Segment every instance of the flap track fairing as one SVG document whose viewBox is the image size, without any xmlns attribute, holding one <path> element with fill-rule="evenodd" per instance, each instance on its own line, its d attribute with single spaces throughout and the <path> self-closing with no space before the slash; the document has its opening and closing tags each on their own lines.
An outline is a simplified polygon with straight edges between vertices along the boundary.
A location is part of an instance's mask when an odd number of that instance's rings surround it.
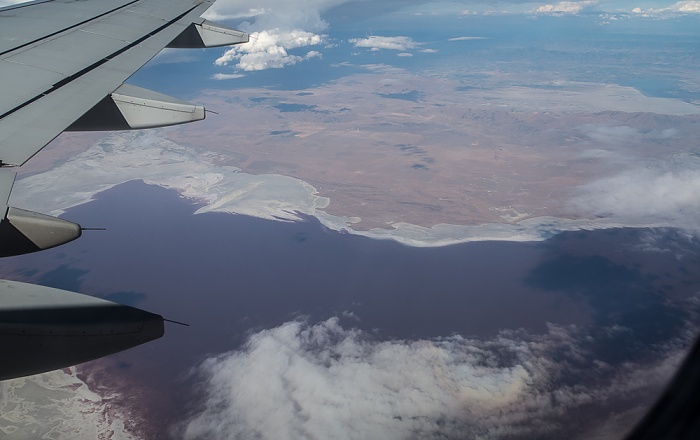
<svg viewBox="0 0 700 440">
<path fill-rule="evenodd" d="M 30 375 L 65 367 L 115 353 L 161 337 L 164 333 L 163 318 L 159 315 L 101 299 L 53 288 L 11 281 L 0 280 L 0 295 L 3 300 L 0 304 L 0 342 L 4 355 L 0 367 L 0 380 Z"/>
<path fill-rule="evenodd" d="M 63 219 L 18 208 L 8 207 L 5 216 L 0 222 L 0 257 L 20 255 L 54 247 L 70 242 L 80 237 L 82 233 L 80 225 Z"/>
<path fill-rule="evenodd" d="M 244 32 L 228 28 L 219 24 L 204 20 L 200 23 L 193 23 L 189 26 L 166 47 L 171 48 L 204 48 L 226 46 L 249 42 L 249 34 Z"/>
<path fill-rule="evenodd" d="M 65 130 L 68 131 L 105 131 L 143 129 L 175 125 L 202 120 L 206 117 L 204 107 L 174 98 L 167 95 L 131 85 L 123 84 L 112 93 L 106 97 Z"/>
</svg>

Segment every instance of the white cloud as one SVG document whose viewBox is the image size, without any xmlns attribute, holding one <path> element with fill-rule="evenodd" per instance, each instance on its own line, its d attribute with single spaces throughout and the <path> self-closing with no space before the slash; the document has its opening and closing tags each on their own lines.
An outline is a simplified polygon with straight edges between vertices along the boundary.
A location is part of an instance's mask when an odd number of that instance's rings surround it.
<svg viewBox="0 0 700 440">
<path fill-rule="evenodd" d="M 380 36 L 371 36 L 361 39 L 350 39 L 349 42 L 354 43 L 356 47 L 370 48 L 372 50 L 388 49 L 389 50 L 404 51 L 415 48 L 419 45 L 409 37 L 403 36 L 388 37 Z"/>
<path fill-rule="evenodd" d="M 584 9 L 597 3 L 597 0 L 583 0 L 581 1 L 562 1 L 556 4 L 547 4 L 540 6 L 535 9 L 535 12 L 541 13 L 558 14 L 578 14 Z"/>
<path fill-rule="evenodd" d="M 215 65 L 225 66 L 235 62 L 236 67 L 245 71 L 265 70 L 271 68 L 281 68 L 287 65 L 292 65 L 304 60 L 320 57 L 321 53 L 317 51 L 310 51 L 304 56 L 290 54 L 287 50 L 318 45 L 324 43 L 323 36 L 300 30 L 295 30 L 286 32 L 278 29 L 251 33 L 249 43 L 234 46 L 217 59 Z"/>
<path fill-rule="evenodd" d="M 682 1 L 673 5 L 671 8 L 680 12 L 695 13 L 700 13 L 700 1 Z"/>
<path fill-rule="evenodd" d="M 241 5 L 237 3 L 226 2 L 225 0 L 215 2 L 214 6 L 209 9 L 205 14 L 206 18 L 214 20 L 229 20 L 245 18 L 255 18 L 263 15 L 267 12 L 264 7 L 250 8 L 246 10 L 240 7 Z"/>
<path fill-rule="evenodd" d="M 200 411 L 179 427 L 179 438 L 335 439 L 474 438 L 500 438 L 524 433 L 537 437 L 563 427 L 560 423 L 569 411 L 574 412 L 593 402 L 604 406 L 609 399 L 634 399 L 635 393 L 663 383 L 682 359 L 683 351 L 672 344 L 664 348 L 659 362 L 644 366 L 632 363 L 625 364 L 614 373 L 609 365 L 594 359 L 578 343 L 586 337 L 575 328 L 551 326 L 546 334 L 535 337 L 522 331 L 506 331 L 491 340 L 474 340 L 456 336 L 431 340 L 405 341 L 377 341 L 359 330 L 342 328 L 336 318 L 311 326 L 298 321 L 252 335 L 243 349 L 206 360 L 198 369 L 204 380 L 206 399 Z M 565 385 L 560 379 L 572 375 L 582 383 Z M 595 379 L 590 387 L 583 386 L 583 376 Z"/>
<path fill-rule="evenodd" d="M 398 57 L 413 57 L 413 54 L 411 53 L 406 52 L 402 52 L 397 54 Z"/>
<path fill-rule="evenodd" d="M 295 29 L 303 29 L 308 31 L 317 32 L 325 30 L 328 25 L 321 17 L 322 13 L 330 8 L 350 0 L 300 0 L 292 2 L 285 0 L 219 0 L 206 12 L 205 17 L 212 20 L 223 20 L 241 18 L 252 18 L 252 23 L 243 23 L 242 30 L 250 31 L 260 31 L 278 28 L 288 31 Z"/>
<path fill-rule="evenodd" d="M 655 129 L 642 129 L 624 125 L 613 125 L 585 124 L 578 129 L 589 138 L 599 144 L 618 145 L 627 145 L 644 142 L 654 141 L 661 142 L 665 142 L 678 136 L 678 130 L 673 128 Z"/>
<path fill-rule="evenodd" d="M 471 36 L 461 36 L 463 37 L 459 37 L 449 38 L 448 41 L 464 41 L 477 40 L 481 40 L 486 39 L 485 37 Z"/>
<path fill-rule="evenodd" d="M 329 26 L 321 17 L 321 12 L 350 0 L 303 0 L 291 2 L 284 0 L 218 0 L 205 14 L 206 19 L 221 20 L 240 18 L 251 18 L 238 27 L 251 34 L 249 43 L 235 46 L 224 53 L 215 63 L 220 66 L 232 64 L 235 68 L 246 71 L 252 71 L 289 66 L 305 60 L 322 57 L 320 51 L 311 51 L 303 55 L 289 54 L 291 49 L 324 44 L 324 36 L 319 34 Z"/>
<path fill-rule="evenodd" d="M 692 14 L 700 13 L 700 1 L 680 1 L 669 7 L 663 8 L 653 8 L 643 9 L 639 7 L 634 8 L 631 12 L 634 14 L 646 17 L 671 17 L 679 15 Z"/>
<path fill-rule="evenodd" d="M 219 80 L 223 80 L 236 79 L 241 78 L 247 76 L 243 74 L 229 74 L 217 73 L 213 75 L 212 74 L 212 79 Z"/>
<path fill-rule="evenodd" d="M 634 219 L 656 224 L 679 227 L 696 232 L 700 230 L 700 161 L 697 157 L 679 156 L 664 165 L 630 170 L 617 175 L 590 183 L 579 188 L 579 194 L 569 202 L 569 209 L 578 214 L 619 220 Z"/>
</svg>

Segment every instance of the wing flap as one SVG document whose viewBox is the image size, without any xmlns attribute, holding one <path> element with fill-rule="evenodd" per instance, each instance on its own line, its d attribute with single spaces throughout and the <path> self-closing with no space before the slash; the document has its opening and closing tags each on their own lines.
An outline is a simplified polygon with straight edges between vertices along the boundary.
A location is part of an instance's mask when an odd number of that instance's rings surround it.
<svg viewBox="0 0 700 440">
<path fill-rule="evenodd" d="M 61 36 L 60 38 L 53 39 L 22 50 L 4 59 L 8 61 L 30 66 L 52 72 L 56 72 L 68 76 L 74 75 L 92 64 L 94 60 L 119 51 L 128 44 L 124 41 L 100 35 L 87 33 L 82 30 L 76 30 Z M 79 51 L 74 49 L 80 47 Z"/>
<path fill-rule="evenodd" d="M 104 19 L 86 26 L 81 29 L 86 32 L 93 33 L 121 40 L 130 43 L 142 37 L 144 33 L 143 29 L 149 29 L 154 30 L 165 24 L 165 20 L 161 18 L 151 16 L 137 13 L 128 9 L 122 14 L 112 15 Z"/>
<path fill-rule="evenodd" d="M 172 17 L 177 15 L 182 12 L 184 3 L 192 7 L 201 7 L 200 15 L 210 6 L 215 2 L 211 0 L 191 0 L 187 1 L 179 0 L 175 1 L 167 0 L 149 0 L 145 1 L 138 1 L 128 7 L 131 12 L 137 13 L 168 20 Z M 198 16 L 190 19 L 190 22 L 198 18 Z"/>
<path fill-rule="evenodd" d="M 0 87 L 0 116 L 10 111 L 14 108 L 48 90 L 51 84 L 57 83 L 66 78 L 65 75 L 26 65 L 0 60 L 0 80 L 2 80 L 2 87 Z"/>
<path fill-rule="evenodd" d="M 5 213 L 9 200 L 10 194 L 14 184 L 16 177 L 16 173 L 12 171 L 6 170 L 0 171 L 0 208 L 4 208 L 2 212 Z M 1 204 L 4 203 L 4 206 Z"/>
<path fill-rule="evenodd" d="M 57 1 L 35 2 L 17 5 L 0 9 L 0 33 L 11 38 L 0 38 L 0 55 L 26 45 L 50 38 L 62 32 L 72 29 L 116 11 L 124 10 L 138 1 L 131 0 L 92 0 L 88 1 L 59 0 Z"/>
</svg>

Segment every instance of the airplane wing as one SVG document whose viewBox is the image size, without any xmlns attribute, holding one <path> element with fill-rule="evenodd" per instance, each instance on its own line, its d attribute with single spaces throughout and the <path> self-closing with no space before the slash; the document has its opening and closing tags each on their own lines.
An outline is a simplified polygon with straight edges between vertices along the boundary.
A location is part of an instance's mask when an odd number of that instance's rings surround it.
<svg viewBox="0 0 700 440">
<path fill-rule="evenodd" d="M 63 131 L 138 129 L 178 124 L 204 119 L 205 108 L 152 91 L 124 84 L 129 77 L 165 47 L 204 48 L 248 42 L 248 34 L 204 20 L 200 15 L 214 3 L 210 0 L 37 0 L 0 9 L 0 203 L 5 203 L 5 213 L 0 223 L 0 256 L 11 256 L 53 247 L 78 238 L 83 230 L 76 223 L 8 206 L 8 199 L 16 178 L 12 168 L 23 165 Z M 14 363 L 0 362 L 0 380 L 57 368 L 81 361 L 124 349 L 126 345 L 121 338 L 112 351 L 103 349 L 67 357 L 61 362 L 35 362 L 42 358 L 41 347 L 53 344 L 45 355 L 56 357 L 57 349 L 49 334 L 71 334 L 82 325 L 89 326 L 93 340 L 108 329 L 102 328 L 92 333 L 95 323 L 90 314 L 74 312 L 78 308 L 104 307 L 105 303 L 73 298 L 66 303 L 62 291 L 17 283 L 0 282 L 0 351 L 12 350 Z M 114 324 L 113 333 L 123 330 L 125 320 L 131 323 L 136 315 L 131 311 L 125 312 L 121 321 L 119 307 L 111 307 L 105 322 Z M 162 336 L 162 317 L 159 325 L 136 326 L 149 335 L 140 334 L 133 345 Z M 150 313 L 139 318 L 150 323 L 153 319 Z M 23 355 L 34 360 L 24 365 L 21 361 Z M 80 344 L 73 344 L 71 350 L 80 350 Z M 56 330 L 62 326 L 70 326 L 69 330 Z M 15 295 L 18 290 L 27 295 Z"/>
<path fill-rule="evenodd" d="M 195 23 L 201 25 L 205 21 L 199 16 L 214 2 L 186 0 L 51 0 L 34 2 L 0 10 L 0 85 L 0 164 L 22 165 L 48 143 L 121 86 L 124 81 L 160 51 Z M 188 107 L 181 103 L 172 103 L 174 122 L 185 122 L 192 119 L 203 119 L 201 108 Z M 229 30 L 230 40 L 222 39 L 223 44 L 247 41 L 247 35 Z M 149 126 L 148 114 L 140 127 Z M 225 29 L 220 27 L 217 33 L 226 36 Z M 131 96 L 127 91 L 121 95 Z M 141 98 L 138 94 L 131 99 Z"/>
</svg>

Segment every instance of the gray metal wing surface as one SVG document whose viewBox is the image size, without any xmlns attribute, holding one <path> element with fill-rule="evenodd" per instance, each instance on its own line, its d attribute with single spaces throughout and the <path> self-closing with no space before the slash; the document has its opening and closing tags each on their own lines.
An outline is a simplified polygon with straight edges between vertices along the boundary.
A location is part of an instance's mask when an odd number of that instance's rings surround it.
<svg viewBox="0 0 700 440">
<path fill-rule="evenodd" d="M 209 1 L 176 0 L 56 0 L 36 2 L 0 10 L 0 67 L 0 160 L 2 164 L 22 165 L 87 111 L 116 89 L 130 76 L 185 30 L 194 21 L 203 21 L 199 16 L 213 3 Z"/>
<path fill-rule="evenodd" d="M 129 77 L 165 47 L 203 48 L 248 42 L 248 34 L 203 20 L 200 15 L 213 4 L 213 0 L 39 0 L 0 9 L 0 168 L 22 166 L 64 130 L 111 130 L 138 129 L 184 123 L 204 119 L 204 108 L 152 91 L 124 84 Z M 163 320 L 160 316 L 79 294 L 0 280 L 0 352 L 13 362 L 0 362 L 0 380 L 62 367 L 113 353 L 161 336 Z M 66 220 L 11 207 L 8 202 L 15 178 L 13 169 L 1 169 L 0 174 L 0 210 L 4 206 L 4 216 L 0 217 L 0 257 L 23 254 L 53 247 L 78 238 L 83 230 L 80 226 Z"/>
</svg>

